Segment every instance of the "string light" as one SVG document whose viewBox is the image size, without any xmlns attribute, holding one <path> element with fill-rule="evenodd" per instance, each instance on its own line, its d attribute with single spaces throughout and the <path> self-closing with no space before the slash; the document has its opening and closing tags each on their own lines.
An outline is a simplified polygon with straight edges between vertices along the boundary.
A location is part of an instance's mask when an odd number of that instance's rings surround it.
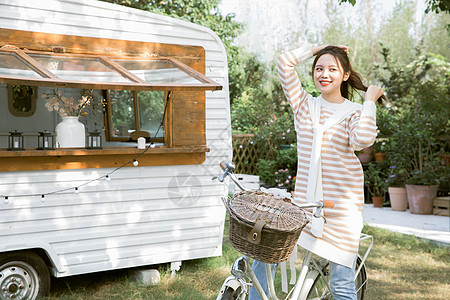
<svg viewBox="0 0 450 300">
<path fill-rule="evenodd" d="M 83 186 L 87 185 L 93 182 L 98 181 L 104 178 L 108 182 L 112 181 L 110 175 L 115 172 L 128 165 L 131 163 L 135 166 L 138 166 L 137 158 L 144 154 L 151 148 L 155 148 L 157 146 L 153 143 L 150 143 L 150 146 L 147 147 L 133 159 L 129 161 L 118 167 L 109 173 L 101 176 L 95 179 L 87 181 L 84 183 L 75 187 L 66 188 L 43 194 L 29 194 L 7 195 L 0 195 L 0 197 L 4 197 L 3 203 L 7 204 L 10 202 L 9 197 L 32 197 L 41 196 L 41 201 L 45 203 L 45 195 L 49 195 L 61 193 L 71 191 L 69 190 L 74 190 L 74 193 L 77 194 L 79 193 L 79 188 Z M 161 129 L 164 122 L 166 113 L 170 98 L 171 92 L 169 91 L 167 96 L 166 105 L 164 109 L 163 117 L 160 125 L 156 132 L 155 137 L 158 134 L 160 129 Z"/>
<path fill-rule="evenodd" d="M 103 178 L 108 182 L 112 181 L 111 180 L 111 174 L 132 163 L 134 166 L 138 166 L 139 162 L 138 163 L 137 158 L 144 154 L 148 149 L 153 148 L 154 148 L 154 144 L 153 147 L 147 147 L 140 153 L 134 158 L 120 166 L 115 169 L 111 172 L 106 175 L 103 175 L 95 179 L 86 182 L 82 184 L 75 187 L 66 188 L 47 193 L 43 194 L 31 194 L 9 195 L 0 195 L 0 197 L 4 197 L 4 202 L 5 204 L 9 204 L 10 200 L 8 199 L 11 197 L 24 197 L 37 196 L 41 196 L 41 201 L 45 203 L 45 195 L 49 195 L 54 194 L 65 192 L 72 190 L 73 190 L 75 194 L 79 194 L 80 190 L 78 189 L 83 186 L 99 180 Z"/>
</svg>

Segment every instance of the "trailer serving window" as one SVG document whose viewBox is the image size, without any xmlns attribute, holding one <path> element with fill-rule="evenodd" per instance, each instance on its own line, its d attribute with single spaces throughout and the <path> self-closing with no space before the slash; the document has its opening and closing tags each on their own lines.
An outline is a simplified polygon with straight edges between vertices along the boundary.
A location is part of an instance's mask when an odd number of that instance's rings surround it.
<svg viewBox="0 0 450 300">
<path fill-rule="evenodd" d="M 43 169 L 83 168 L 98 167 L 115 167 L 139 152 L 135 144 L 136 132 L 143 133 L 147 141 L 157 146 L 145 152 L 139 163 L 141 166 L 150 165 L 195 164 L 203 162 L 207 151 L 205 127 L 205 91 L 221 90 L 222 86 L 205 76 L 205 53 L 202 47 L 170 45 L 127 41 L 125 50 L 123 41 L 56 35 L 61 46 L 55 47 L 55 35 L 49 36 L 43 33 L 19 32 L 21 44 L 12 46 L 2 42 L 2 37 L 10 35 L 0 33 L 0 71 L 0 83 L 9 86 L 28 86 L 40 89 L 75 90 L 95 90 L 103 98 L 104 116 L 102 137 L 105 141 L 103 149 L 82 149 L 58 148 L 54 150 L 39 150 L 30 148 L 20 151 L 0 150 L 0 171 Z M 33 45 L 31 41 L 41 41 L 38 36 L 42 37 L 45 45 L 39 44 Z M 85 45 L 87 49 L 80 49 L 80 45 Z M 149 46 L 155 52 L 149 54 Z"/>
</svg>

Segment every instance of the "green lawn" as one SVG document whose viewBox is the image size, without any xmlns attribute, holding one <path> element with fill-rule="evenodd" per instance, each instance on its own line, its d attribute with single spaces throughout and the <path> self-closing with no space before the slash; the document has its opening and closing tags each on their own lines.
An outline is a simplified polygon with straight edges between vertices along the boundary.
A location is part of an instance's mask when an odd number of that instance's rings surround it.
<svg viewBox="0 0 450 300">
<path fill-rule="evenodd" d="M 435 245 L 414 237 L 393 233 L 386 230 L 365 226 L 364 232 L 374 236 L 375 242 L 371 253 L 366 263 L 369 280 L 365 299 L 372 300 L 404 299 L 413 300 L 450 299 L 450 248 Z M 52 283 L 51 295 L 45 299 L 65 299 L 69 300 L 82 299 L 159 299 L 215 299 L 224 279 L 229 275 L 229 269 L 232 263 L 240 254 L 229 246 L 226 234 L 224 238 L 223 256 L 219 257 L 195 260 L 184 262 L 180 270 L 174 279 L 170 279 L 170 273 L 165 265 L 158 267 L 161 273 L 161 281 L 159 285 L 150 287 L 137 284 L 131 279 L 130 270 L 124 270 L 99 273 L 60 279 L 55 279 Z M 361 248 L 366 247 L 366 243 L 362 243 Z"/>
</svg>

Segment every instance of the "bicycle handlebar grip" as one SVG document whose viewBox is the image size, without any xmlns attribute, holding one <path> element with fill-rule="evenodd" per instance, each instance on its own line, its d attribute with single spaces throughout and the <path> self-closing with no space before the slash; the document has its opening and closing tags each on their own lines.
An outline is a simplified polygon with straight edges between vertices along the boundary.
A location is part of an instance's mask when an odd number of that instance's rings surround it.
<svg viewBox="0 0 450 300">
<path fill-rule="evenodd" d="M 221 161 L 220 164 L 221 169 L 224 170 L 227 168 L 227 163 L 225 161 Z"/>
<path fill-rule="evenodd" d="M 321 201 L 323 202 L 325 208 L 334 208 L 335 204 L 333 201 L 325 200 Z"/>
</svg>

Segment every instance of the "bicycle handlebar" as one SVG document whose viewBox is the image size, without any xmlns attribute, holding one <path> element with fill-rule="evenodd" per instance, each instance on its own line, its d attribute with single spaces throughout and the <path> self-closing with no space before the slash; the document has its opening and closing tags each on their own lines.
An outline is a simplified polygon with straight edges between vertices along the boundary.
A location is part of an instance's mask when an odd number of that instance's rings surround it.
<svg viewBox="0 0 450 300">
<path fill-rule="evenodd" d="M 228 166 L 226 162 L 222 161 L 219 163 L 219 164 L 222 170 L 225 171 L 227 167 Z"/>
<path fill-rule="evenodd" d="M 335 204 L 333 201 L 327 200 L 322 200 L 322 203 L 325 205 L 322 207 L 327 208 L 334 208 Z"/>
<path fill-rule="evenodd" d="M 233 162 L 227 163 L 225 161 L 221 161 L 219 164 L 221 168 L 224 172 L 217 179 L 221 182 L 223 182 L 226 177 L 229 176 L 232 180 L 240 189 L 244 191 L 249 190 L 243 186 L 237 179 L 234 174 L 235 166 Z M 297 204 L 296 205 L 302 208 L 312 208 L 316 207 L 321 209 L 322 208 L 334 208 L 335 204 L 333 201 L 325 200 L 320 201 L 315 203 L 311 203 Z"/>
<path fill-rule="evenodd" d="M 218 177 L 216 178 L 220 181 L 218 182 L 223 182 L 227 176 L 230 176 L 231 180 L 242 190 L 244 191 L 249 190 L 243 186 L 235 176 L 234 174 L 235 166 L 233 162 L 227 163 L 223 161 L 222 160 L 219 164 L 221 168 L 224 172 Z M 213 178 L 214 179 L 217 177 Z"/>
</svg>

